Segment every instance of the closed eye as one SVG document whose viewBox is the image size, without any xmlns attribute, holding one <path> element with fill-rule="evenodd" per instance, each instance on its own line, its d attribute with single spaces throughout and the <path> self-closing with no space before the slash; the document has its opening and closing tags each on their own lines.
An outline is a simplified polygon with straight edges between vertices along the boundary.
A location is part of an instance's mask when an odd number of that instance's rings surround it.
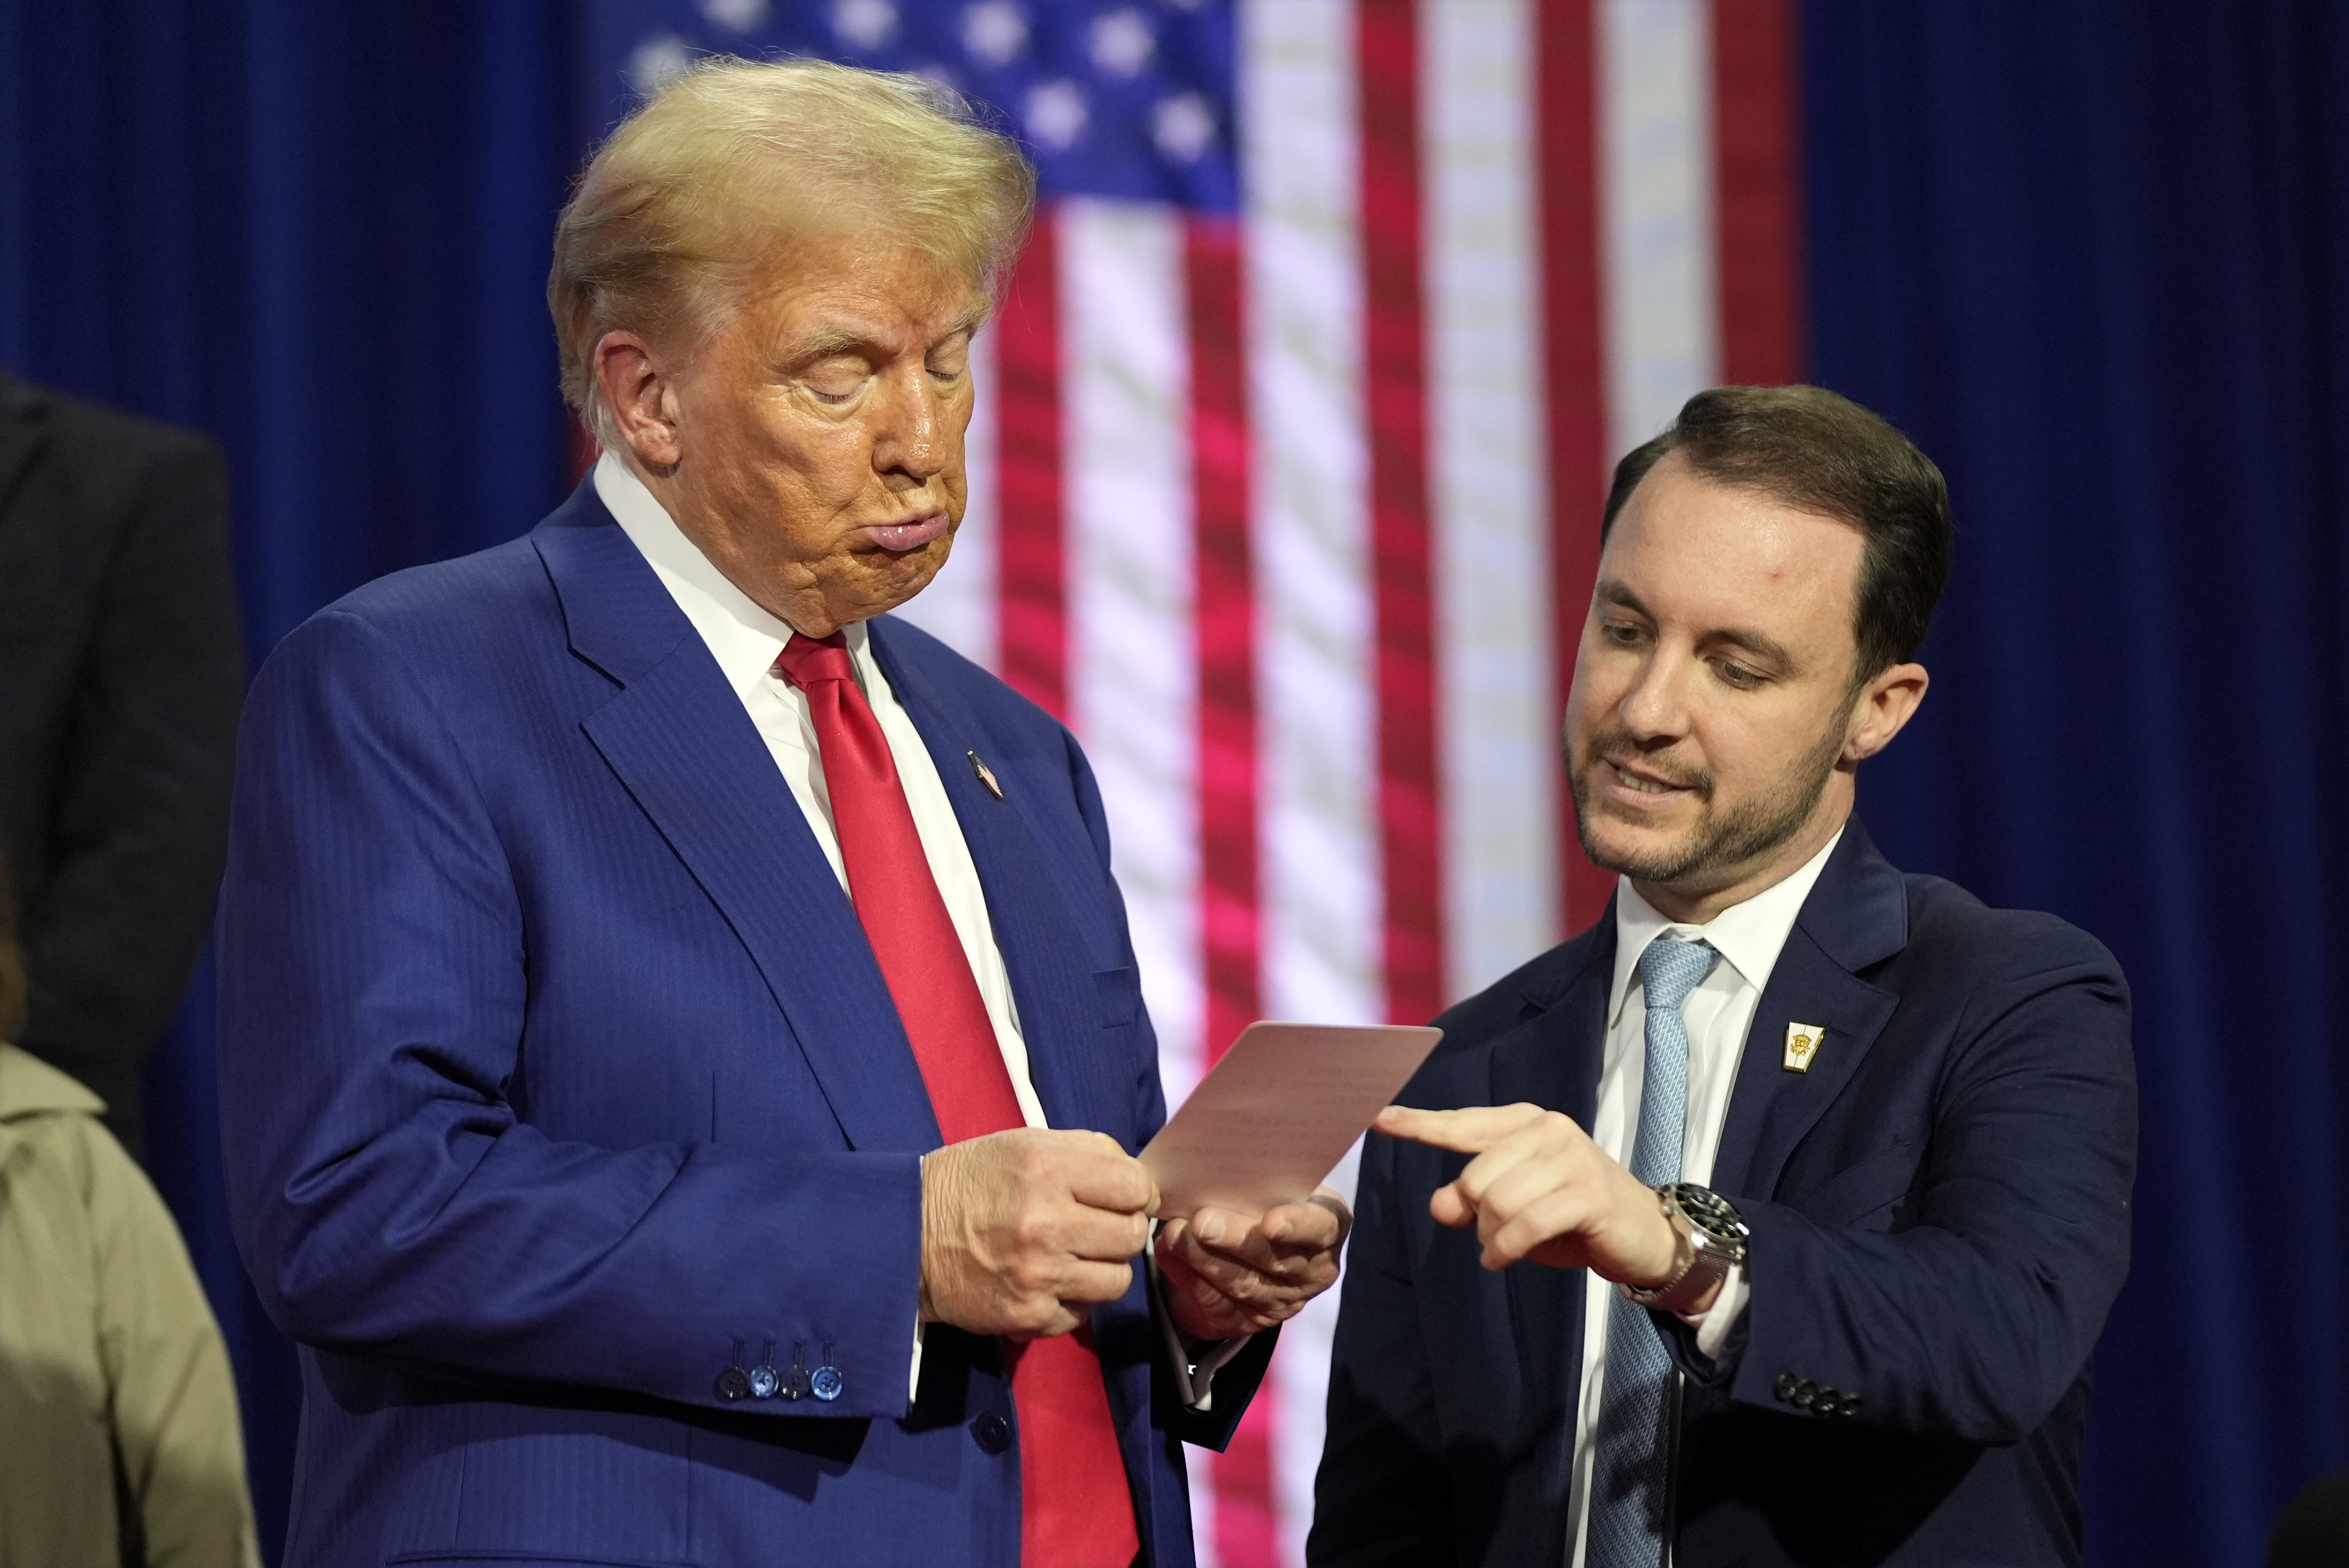
<svg viewBox="0 0 2349 1568">
<path fill-rule="evenodd" d="M 927 357 L 926 367 L 929 374 L 942 384 L 950 386 L 958 381 L 968 373 L 970 355 L 971 334 L 968 328 L 963 328 L 931 348 Z"/>
<path fill-rule="evenodd" d="M 842 406 L 854 400 L 865 386 L 866 377 L 836 373 L 820 373 L 805 379 L 802 383 L 809 394 L 821 403 L 829 406 Z"/>
<path fill-rule="evenodd" d="M 802 362 L 793 378 L 816 401 L 828 406 L 838 406 L 853 400 L 873 378 L 874 366 L 864 354 L 853 351 L 835 351 Z"/>
</svg>

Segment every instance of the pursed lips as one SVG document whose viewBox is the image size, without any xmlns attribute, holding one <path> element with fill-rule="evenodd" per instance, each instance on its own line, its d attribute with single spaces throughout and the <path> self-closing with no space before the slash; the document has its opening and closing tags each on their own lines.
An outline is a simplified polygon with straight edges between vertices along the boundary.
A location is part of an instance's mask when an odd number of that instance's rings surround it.
<svg viewBox="0 0 2349 1568">
<path fill-rule="evenodd" d="M 865 525 L 857 531 L 881 548 L 893 553 L 904 553 L 920 549 L 947 532 L 947 517 L 944 512 L 925 514 L 901 523 Z"/>
</svg>

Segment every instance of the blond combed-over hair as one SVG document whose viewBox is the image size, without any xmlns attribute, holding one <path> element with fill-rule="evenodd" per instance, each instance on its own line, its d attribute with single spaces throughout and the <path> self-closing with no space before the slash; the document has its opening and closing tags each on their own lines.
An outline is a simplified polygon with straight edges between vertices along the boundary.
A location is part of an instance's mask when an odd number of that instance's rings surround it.
<svg viewBox="0 0 2349 1568">
<path fill-rule="evenodd" d="M 595 348 L 606 333 L 623 328 L 687 354 L 729 317 L 792 236 L 833 229 L 881 234 L 930 254 L 968 278 L 989 305 L 1026 234 L 1035 202 L 1035 172 L 1011 140 L 988 126 L 955 90 L 917 76 L 875 72 L 809 58 L 766 62 L 712 56 L 648 96 L 595 151 L 557 221 L 547 296 L 558 336 L 563 392 L 602 444 L 616 448 L 619 433 L 595 379 Z"/>
</svg>

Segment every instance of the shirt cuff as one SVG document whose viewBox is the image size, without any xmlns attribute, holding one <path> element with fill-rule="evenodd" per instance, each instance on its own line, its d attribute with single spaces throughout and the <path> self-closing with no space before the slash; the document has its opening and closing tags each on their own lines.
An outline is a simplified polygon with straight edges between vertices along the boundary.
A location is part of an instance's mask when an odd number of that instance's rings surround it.
<svg viewBox="0 0 2349 1568">
<path fill-rule="evenodd" d="M 1251 1341 L 1252 1334 L 1204 1344 L 1195 1349 L 1174 1319 L 1164 1277 L 1157 1268 L 1154 1254 L 1146 1262 L 1163 1338 L 1180 1401 L 1185 1407 L 1202 1413 L 1212 1413 L 1212 1382 L 1215 1373 L 1233 1359 Z"/>
<path fill-rule="evenodd" d="M 1732 1267 L 1712 1305 L 1705 1312 L 1676 1314 L 1684 1324 L 1696 1330 L 1696 1349 L 1709 1360 L 1716 1359 L 1733 1327 L 1745 1309 L 1751 1288 L 1741 1264 Z"/>
</svg>

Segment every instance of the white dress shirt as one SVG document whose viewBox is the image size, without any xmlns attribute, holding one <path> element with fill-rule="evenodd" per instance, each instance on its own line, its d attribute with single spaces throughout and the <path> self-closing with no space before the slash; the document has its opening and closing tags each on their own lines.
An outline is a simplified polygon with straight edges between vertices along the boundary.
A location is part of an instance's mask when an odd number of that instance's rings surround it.
<svg viewBox="0 0 2349 1568">
<path fill-rule="evenodd" d="M 1636 966 L 1648 943 L 1663 935 L 1709 942 L 1722 956 L 1707 977 L 1687 998 L 1682 1010 L 1690 1046 L 1680 1179 L 1701 1185 L 1709 1183 L 1737 1072 L 1762 992 L 1804 903 L 1842 834 L 1791 875 L 1699 927 L 1672 922 L 1654 909 L 1626 878 L 1619 879 L 1615 913 L 1617 943 L 1592 1138 L 1608 1155 L 1628 1167 L 1636 1137 L 1645 1071 L 1645 999 Z M 1609 1305 L 1618 1287 L 1593 1273 L 1587 1275 L 1583 1355 L 1568 1523 L 1569 1564 L 1581 1568 L 1586 1559 L 1586 1534 L 1597 1426 L 1604 1394 Z M 1698 1349 L 1706 1355 L 1716 1355 L 1750 1297 L 1743 1270 L 1732 1271 L 1710 1311 L 1684 1318 L 1698 1330 Z"/>
</svg>

